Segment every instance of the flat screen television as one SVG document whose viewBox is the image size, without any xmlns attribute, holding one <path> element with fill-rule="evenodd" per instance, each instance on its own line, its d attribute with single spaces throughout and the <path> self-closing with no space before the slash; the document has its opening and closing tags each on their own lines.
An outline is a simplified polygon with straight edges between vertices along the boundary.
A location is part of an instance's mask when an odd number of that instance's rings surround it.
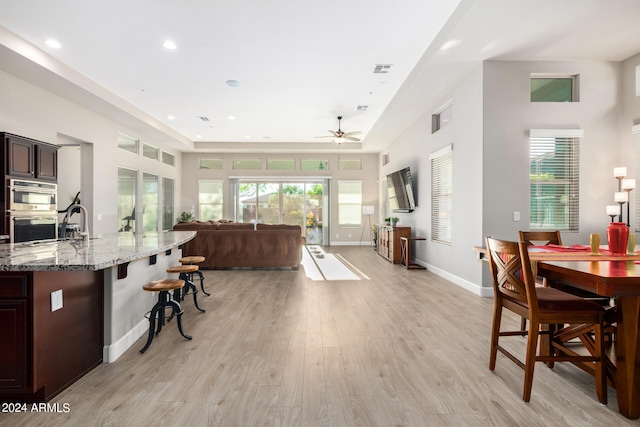
<svg viewBox="0 0 640 427">
<path fill-rule="evenodd" d="M 390 206 L 393 212 L 411 212 L 415 209 L 415 205 L 410 168 L 406 167 L 387 176 L 388 194 Z"/>
</svg>

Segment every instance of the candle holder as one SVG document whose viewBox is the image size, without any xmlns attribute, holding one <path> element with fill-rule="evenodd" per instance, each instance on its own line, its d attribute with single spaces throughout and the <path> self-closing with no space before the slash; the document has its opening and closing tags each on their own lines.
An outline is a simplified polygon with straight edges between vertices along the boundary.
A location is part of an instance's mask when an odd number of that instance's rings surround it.
<svg viewBox="0 0 640 427">
<path fill-rule="evenodd" d="M 611 222 L 614 222 L 615 217 L 619 214 L 619 207 L 616 205 L 607 205 L 606 207 L 606 211 L 607 215 L 611 217 Z"/>
<path fill-rule="evenodd" d="M 627 172 L 627 167 L 615 167 L 613 171 L 614 178 L 618 180 L 618 191 L 614 193 L 614 201 L 619 204 L 618 222 L 623 223 L 623 207 L 626 202 L 627 205 L 627 220 L 626 225 L 630 228 L 630 193 L 636 186 L 636 180 L 633 178 L 626 178 Z M 607 208 L 607 215 L 612 215 L 609 211 L 609 205 Z"/>
</svg>

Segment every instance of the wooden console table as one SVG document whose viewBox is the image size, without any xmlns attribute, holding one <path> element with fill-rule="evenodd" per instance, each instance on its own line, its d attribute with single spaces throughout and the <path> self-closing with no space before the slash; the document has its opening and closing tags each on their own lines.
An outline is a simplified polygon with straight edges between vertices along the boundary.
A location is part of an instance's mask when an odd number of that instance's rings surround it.
<svg viewBox="0 0 640 427">
<path fill-rule="evenodd" d="M 425 267 L 411 262 L 411 241 L 421 241 L 426 240 L 426 238 L 420 237 L 400 237 L 401 247 L 401 259 L 400 263 L 407 269 L 425 269 Z"/>
<path fill-rule="evenodd" d="M 411 236 L 411 227 L 393 227 L 381 225 L 378 225 L 378 235 L 377 239 L 378 245 L 377 250 L 378 254 L 394 264 L 400 263 L 402 251 L 401 248 L 401 238 Z"/>
</svg>

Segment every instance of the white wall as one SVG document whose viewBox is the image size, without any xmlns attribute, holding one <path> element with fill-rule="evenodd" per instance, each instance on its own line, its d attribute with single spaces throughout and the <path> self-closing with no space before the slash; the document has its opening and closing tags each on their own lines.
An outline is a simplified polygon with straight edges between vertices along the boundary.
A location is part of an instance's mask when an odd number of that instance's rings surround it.
<svg viewBox="0 0 640 427">
<path fill-rule="evenodd" d="M 35 86 L 10 74 L 0 71 L 0 92 L 2 99 L 0 106 L 0 130 L 55 144 L 66 143 L 71 140 L 81 144 L 90 144 L 93 154 L 93 159 L 83 158 L 80 166 L 75 160 L 69 162 L 66 156 L 62 157 L 58 167 L 65 176 L 65 169 L 92 168 L 87 181 L 93 181 L 90 185 L 90 191 L 83 191 L 82 197 L 83 203 L 93 207 L 90 212 L 90 229 L 93 235 L 114 232 L 122 225 L 117 213 L 117 170 L 119 166 L 125 167 L 175 179 L 176 200 L 180 200 L 181 155 L 170 147 L 171 140 L 160 140 L 147 134 L 143 125 L 138 129 L 132 129 Z M 125 133 L 176 155 L 176 166 L 170 166 L 117 148 L 117 132 Z M 85 176 L 87 170 L 83 170 L 81 175 Z M 98 214 L 102 216 L 102 220 L 97 220 Z"/>
<path fill-rule="evenodd" d="M 182 197 L 177 215 L 182 211 L 190 212 L 192 205 L 198 211 L 198 180 L 211 179 L 223 180 L 224 192 L 224 211 L 226 219 L 232 219 L 232 200 L 229 191 L 229 176 L 256 177 L 290 177 L 294 179 L 300 177 L 320 177 L 333 179 L 330 190 L 331 200 L 330 226 L 331 234 L 330 238 L 331 244 L 350 244 L 359 243 L 362 235 L 362 227 L 352 228 L 338 226 L 337 181 L 342 180 L 363 180 L 363 205 L 378 206 L 377 180 L 378 172 L 378 158 L 376 154 L 359 153 L 355 154 L 351 153 L 332 154 L 324 153 L 305 153 L 274 154 L 218 153 L 184 153 L 182 159 L 183 180 L 182 185 Z M 290 171 L 274 170 L 266 170 L 265 165 L 268 158 L 275 159 L 296 159 L 296 168 L 299 168 L 299 159 L 329 159 L 329 170 L 294 170 Z M 233 159 L 244 159 L 243 158 L 262 159 L 262 170 L 232 170 Z M 199 158 L 223 158 L 223 170 L 199 170 Z M 362 170 L 338 170 L 339 159 L 362 159 Z M 368 244 L 369 234 L 365 229 L 363 244 Z M 371 219 L 372 223 L 378 216 L 377 208 L 375 214 Z"/>
<path fill-rule="evenodd" d="M 519 230 L 529 230 L 529 129 L 578 128 L 585 130 L 580 142 L 580 230 L 573 233 L 563 232 L 563 242 L 587 244 L 591 232 L 598 232 L 605 236 L 609 219 L 605 214 L 605 206 L 612 203 L 617 184 L 611 173 L 615 166 L 628 166 L 629 176 L 635 176 L 635 147 L 631 134 L 631 125 L 640 121 L 640 102 L 635 95 L 635 67 L 640 61 L 638 55 L 624 62 L 548 61 L 544 62 L 508 61 L 488 61 L 465 78 L 433 105 L 424 105 L 424 115 L 389 146 L 390 163 L 379 171 L 381 184 L 387 174 L 406 166 L 411 166 L 418 205 L 413 213 L 399 214 L 400 224 L 413 227 L 413 236 L 427 237 L 426 243 L 416 242 L 414 252 L 417 261 L 437 273 L 481 295 L 489 294 L 490 282 L 487 267 L 474 258 L 472 247 L 483 245 L 485 236 L 516 240 Z M 454 184 L 452 245 L 448 246 L 430 241 L 430 179 L 429 154 L 449 143 L 453 143 L 453 164 Z M 534 73 L 580 74 L 580 103 L 530 103 L 529 77 Z M 453 123 L 431 135 L 431 114 L 435 113 L 450 100 L 453 106 Z M 382 184 L 379 189 L 382 207 L 386 206 L 386 190 Z M 520 212 L 521 221 L 513 221 L 513 211 Z"/>
<path fill-rule="evenodd" d="M 605 233 L 609 219 L 605 214 L 605 205 L 613 203 L 613 194 L 617 189 L 617 182 L 612 175 L 614 166 L 631 165 L 636 152 L 626 153 L 623 159 L 619 150 L 621 136 L 618 124 L 621 109 L 620 96 L 621 63 L 609 62 L 485 62 L 484 155 L 484 191 L 483 234 L 507 239 L 516 237 L 518 230 L 529 230 L 529 129 L 579 128 L 584 130 L 584 137 L 580 139 L 580 217 L 579 232 L 562 232 L 563 243 L 587 244 L 591 232 Z M 533 103 L 529 101 L 529 76 L 534 73 L 580 74 L 580 101 L 571 103 Z M 521 222 L 513 221 L 513 211 L 521 211 Z"/>
<path fill-rule="evenodd" d="M 407 166 L 411 168 L 417 206 L 414 212 L 392 214 L 400 218 L 399 225 L 412 227 L 412 236 L 427 237 L 426 241 L 414 242 L 413 255 L 418 263 L 468 289 L 480 294 L 481 269 L 472 250 L 472 246 L 480 244 L 482 233 L 482 129 L 483 69 L 479 66 L 453 89 L 442 97 L 436 105 L 425 106 L 425 114 L 392 143 L 387 152 L 390 163 L 380 169 L 380 193 L 384 209 L 391 214 L 386 204 L 386 175 Z M 453 144 L 453 208 L 452 217 L 453 225 L 452 244 L 448 245 L 431 241 L 430 165 L 429 154 L 449 144 Z M 431 134 L 431 116 L 448 103 L 452 102 L 452 122 L 437 132 Z"/>
</svg>

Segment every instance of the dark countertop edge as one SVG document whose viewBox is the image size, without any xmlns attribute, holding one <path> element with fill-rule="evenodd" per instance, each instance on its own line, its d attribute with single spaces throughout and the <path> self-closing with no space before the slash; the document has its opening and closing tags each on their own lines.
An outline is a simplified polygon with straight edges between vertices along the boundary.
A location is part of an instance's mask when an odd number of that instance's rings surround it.
<svg viewBox="0 0 640 427">
<path fill-rule="evenodd" d="M 160 253 L 181 245 L 195 238 L 197 232 L 194 230 L 192 235 L 183 238 L 175 241 L 170 244 L 157 247 L 152 250 L 148 250 L 137 253 L 129 257 L 119 258 L 109 261 L 96 264 L 89 264 L 85 265 L 75 264 L 61 265 L 33 264 L 5 265 L 0 265 L 0 272 L 17 272 L 40 271 L 98 271 L 129 262 L 140 260 Z M 190 230 L 178 230 L 182 233 L 192 231 Z"/>
</svg>

